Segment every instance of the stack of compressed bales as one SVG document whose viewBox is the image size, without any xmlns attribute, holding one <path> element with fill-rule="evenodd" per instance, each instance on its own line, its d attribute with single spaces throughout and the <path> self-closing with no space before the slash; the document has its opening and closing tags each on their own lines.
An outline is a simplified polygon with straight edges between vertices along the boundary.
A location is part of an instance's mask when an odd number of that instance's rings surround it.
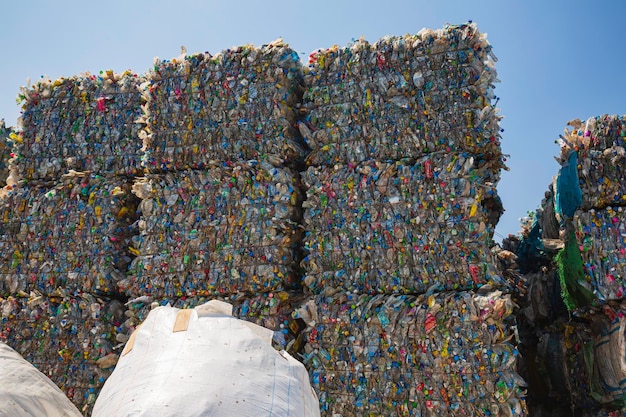
<svg viewBox="0 0 626 417">
<path fill-rule="evenodd" d="M 496 79 L 490 46 L 474 25 L 463 25 L 396 38 L 384 38 L 372 45 L 362 40 L 346 48 L 335 47 L 315 52 L 305 78 L 304 108 L 308 113 L 299 127 L 312 149 L 307 161 L 310 165 L 302 180 L 308 188 L 305 215 L 306 285 L 314 291 L 338 280 L 362 290 L 366 280 L 375 291 L 422 292 L 436 283 L 444 289 L 472 289 L 488 283 L 499 284 L 500 278 L 491 266 L 494 262 L 489 246 L 495 225 L 489 204 L 498 198 L 495 190 L 504 161 L 499 146 L 499 117 L 491 104 L 492 84 Z M 339 118 L 332 110 L 350 106 Z M 441 253 L 445 255 L 449 268 L 439 262 Z M 397 129 L 404 123 L 410 134 Z"/>
<path fill-rule="evenodd" d="M 622 116 L 602 115 L 584 121 L 572 120 L 561 139 L 560 170 L 540 208 L 531 218 L 518 248 L 520 269 L 526 275 L 530 290 L 523 310 L 528 329 L 521 331 L 522 341 L 534 359 L 534 365 L 543 370 L 547 386 L 535 381 L 528 388 L 535 398 L 528 404 L 534 412 L 554 408 L 554 404 L 563 404 L 562 408 L 590 415 L 600 415 L 625 407 L 626 373 L 624 337 L 626 257 L 626 185 L 624 180 L 626 136 L 626 119 Z M 549 305 L 556 307 L 547 312 L 542 308 Z M 555 295 L 560 295 L 559 303 L 555 303 Z"/>
<path fill-rule="evenodd" d="M 624 174 L 626 169 L 626 117 L 605 115 L 588 119 L 584 124 L 578 120 L 570 122 L 573 128 L 562 136 L 561 168 L 556 183 L 556 214 L 562 218 L 564 226 L 562 231 L 566 250 L 558 259 L 562 279 L 566 293 L 566 303 L 571 308 L 623 299 L 626 289 L 626 183 Z M 564 276 L 566 266 L 573 271 L 568 278 Z M 577 298 L 576 293 L 584 295 Z"/>
<path fill-rule="evenodd" d="M 137 255 L 122 286 L 126 295 L 133 299 L 149 297 L 151 303 L 130 303 L 134 323 L 140 323 L 150 305 L 195 306 L 215 297 L 233 304 L 235 317 L 257 322 L 276 331 L 276 337 L 283 347 L 296 339 L 286 329 L 295 325 L 290 316 L 298 297 L 301 230 L 301 193 L 296 169 L 303 161 L 305 149 L 296 125 L 297 106 L 302 96 L 302 71 L 298 55 L 280 40 L 261 47 L 247 45 L 223 51 L 213 57 L 208 53 L 184 56 L 168 61 L 158 61 L 147 76 L 148 81 L 143 90 L 144 97 L 143 164 L 149 174 L 136 181 L 133 191 L 141 199 L 140 208 L 139 233 L 133 241 L 131 250 Z"/>
<path fill-rule="evenodd" d="M 325 415 L 487 415 L 494 414 L 524 415 L 523 382 L 515 373 L 516 353 L 510 342 L 509 325 L 511 305 L 506 283 L 498 272 L 491 239 L 501 208 L 496 188 L 505 161 L 500 149 L 499 117 L 492 101 L 496 74 L 490 45 L 472 23 L 411 35 L 384 38 L 371 45 L 362 39 L 345 48 L 335 47 L 314 52 L 306 71 L 302 122 L 298 125 L 311 150 L 306 161 L 310 167 L 301 175 L 308 194 L 304 206 L 304 289 L 314 295 L 298 313 L 307 324 L 304 359 Z"/>
<path fill-rule="evenodd" d="M 125 322 L 118 284 L 124 277 L 133 255 L 128 250 L 134 230 L 137 200 L 131 192 L 132 176 L 140 170 L 142 144 L 138 136 L 140 125 L 137 120 L 142 113 L 139 85 L 143 78 L 128 72 L 121 74 L 106 71 L 97 76 L 88 74 L 53 81 L 43 80 L 30 88 L 24 88 L 20 97 L 22 101 L 21 133 L 13 143 L 11 165 L 11 180 L 3 191 L 0 206 L 3 219 L 0 294 L 7 309 L 3 313 L 3 339 L 46 374 L 72 399 L 78 408 L 88 413 L 106 376 L 96 362 L 104 357 L 107 367 L 114 365 L 113 349 L 129 330 L 114 323 Z M 115 310 L 115 320 L 93 312 L 96 305 L 103 311 Z M 41 340 L 52 340 L 41 344 L 29 342 L 31 334 L 41 335 Z"/>
<path fill-rule="evenodd" d="M 134 175 L 140 170 L 142 142 L 137 138 L 141 125 L 137 122 L 142 113 L 142 100 L 139 86 L 145 79 L 128 71 L 120 74 L 106 70 L 98 75 L 87 74 L 54 80 L 42 80 L 30 88 L 23 88 L 20 97 L 22 101 L 21 125 L 24 141 L 15 148 L 15 167 L 20 178 L 32 180 L 47 180 L 58 177 L 70 170 L 96 172 L 102 175 Z"/>
</svg>

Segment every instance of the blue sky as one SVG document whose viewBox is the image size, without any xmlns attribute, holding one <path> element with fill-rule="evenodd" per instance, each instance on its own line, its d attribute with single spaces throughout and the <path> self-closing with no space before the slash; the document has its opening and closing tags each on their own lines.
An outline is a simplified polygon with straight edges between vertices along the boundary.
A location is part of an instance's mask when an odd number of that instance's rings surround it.
<svg viewBox="0 0 626 417">
<path fill-rule="evenodd" d="M 97 2 L 72 0 L 4 1 L 0 29 L 2 60 L 0 67 L 0 116 L 10 125 L 15 125 L 20 110 L 15 101 L 20 88 L 29 77 L 33 83 L 44 74 L 51 78 L 104 70 L 146 72 L 151 66 L 155 56 L 168 59 L 180 55 L 180 45 L 185 45 L 189 53 L 208 51 L 214 53 L 231 46 L 249 43 L 260 45 L 281 37 L 305 59 L 316 48 L 345 44 L 361 36 L 372 42 L 383 36 L 416 33 L 424 27 L 434 29 L 471 20 L 477 23 L 480 30 L 486 32 L 499 60 L 496 67 L 501 81 L 496 87 L 503 128 L 502 146 L 510 171 L 504 172 L 498 189 L 506 210 L 496 230 L 496 239 L 519 231 L 519 219 L 538 206 L 558 166 L 554 159 L 560 150 L 555 142 L 568 120 L 604 114 L 626 114 L 626 1 L 530 0 L 523 1 L 465 0 L 306 1 L 236 0 L 227 1 L 203 0 L 153 1 L 112 0 Z"/>
</svg>

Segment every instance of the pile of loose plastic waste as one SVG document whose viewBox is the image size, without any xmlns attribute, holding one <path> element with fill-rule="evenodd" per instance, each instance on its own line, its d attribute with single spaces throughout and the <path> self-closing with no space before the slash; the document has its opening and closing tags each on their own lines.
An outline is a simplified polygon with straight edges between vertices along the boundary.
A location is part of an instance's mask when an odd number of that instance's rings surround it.
<svg viewBox="0 0 626 417">
<path fill-rule="evenodd" d="M 140 85 L 145 79 L 129 71 L 119 74 L 109 70 L 96 75 L 90 73 L 55 80 L 43 79 L 30 88 L 23 88 L 19 97 L 22 101 L 21 125 L 23 140 L 14 150 L 13 164 L 20 178 L 32 180 L 55 179 L 70 170 L 96 172 L 102 175 L 132 175 L 140 171 L 142 141 L 137 137 L 142 125 L 137 121 L 142 114 Z"/>
<path fill-rule="evenodd" d="M 302 159 L 304 151 L 295 124 L 297 114 L 295 107 L 301 96 L 301 66 L 298 55 L 279 39 L 260 48 L 248 45 L 225 50 L 213 56 L 209 53 L 184 56 L 170 60 L 158 60 L 147 76 L 148 82 L 142 90 L 146 101 L 144 119 L 147 125 L 142 133 L 144 157 L 144 166 L 152 172 L 199 168 L 224 161 L 269 160 L 278 164 Z"/>
</svg>

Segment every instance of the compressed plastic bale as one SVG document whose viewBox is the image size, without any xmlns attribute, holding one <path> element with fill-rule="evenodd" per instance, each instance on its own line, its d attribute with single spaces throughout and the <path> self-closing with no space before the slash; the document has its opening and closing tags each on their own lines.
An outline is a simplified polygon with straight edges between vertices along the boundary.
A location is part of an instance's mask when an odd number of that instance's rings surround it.
<svg viewBox="0 0 626 417">
<path fill-rule="evenodd" d="M 172 297 L 223 294 L 234 294 L 240 292 L 267 292 L 292 289 L 298 286 L 295 269 L 299 260 L 297 246 L 301 235 L 297 222 L 299 215 L 300 193 L 296 179 L 288 169 L 274 167 L 266 162 L 250 162 L 227 164 L 204 169 L 149 176 L 135 183 L 134 192 L 143 200 L 140 204 L 139 235 L 133 239 L 133 250 L 138 256 L 131 264 L 129 273 L 122 286 L 130 296 L 149 295 L 160 297 Z"/>
<path fill-rule="evenodd" d="M 214 300 L 195 308 L 182 310 L 166 306 L 152 310 L 141 327 L 136 330 L 125 347 L 117 367 L 103 388 L 94 408 L 93 416 L 131 415 L 140 416 L 231 416 L 270 415 L 315 417 L 320 415 L 319 402 L 312 389 L 304 366 L 285 351 L 277 352 L 270 344 L 272 331 L 251 323 L 237 319 L 230 314 L 230 306 L 226 303 Z"/>
<path fill-rule="evenodd" d="M 247 45 L 225 50 L 214 56 L 208 53 L 182 56 L 171 60 L 157 60 L 152 71 L 147 74 L 148 82 L 144 87 L 146 128 L 142 134 L 145 167 L 152 172 L 197 168 L 219 161 L 269 160 L 276 164 L 302 161 L 304 150 L 295 125 L 296 118 L 295 107 L 301 96 L 301 66 L 298 54 L 280 40 L 258 47 Z"/>
<path fill-rule="evenodd" d="M 448 26 L 439 30 L 424 30 L 415 35 L 382 38 L 372 45 L 362 39 L 342 48 L 337 46 L 312 52 L 305 74 L 305 93 L 303 99 L 304 120 L 299 126 L 304 137 L 312 150 L 306 161 L 312 165 L 358 162 L 369 159 L 396 160 L 406 157 L 416 158 L 435 152 L 467 152 L 482 156 L 496 173 L 504 163 L 499 145 L 500 131 L 497 111 L 492 103 L 494 83 L 498 81 L 494 67 L 495 57 L 485 35 L 478 31 L 475 24 L 465 24 L 458 26 Z"/>
<path fill-rule="evenodd" d="M 12 162 L 20 178 L 32 180 L 52 180 L 71 170 L 84 171 L 113 175 L 134 175 L 140 171 L 142 141 L 138 137 L 141 124 L 137 122 L 142 113 L 142 97 L 138 87 L 144 81 L 143 77 L 129 71 L 119 74 L 109 70 L 96 75 L 86 74 L 55 80 L 42 80 L 31 87 L 23 88 L 19 97 L 22 102 L 22 114 L 20 119 L 23 141 L 14 150 L 16 157 Z"/>
<path fill-rule="evenodd" d="M 126 327 L 133 329 L 142 323 L 154 307 L 168 305 L 178 308 L 194 308 L 212 300 L 224 301 L 232 305 L 232 313 L 233 317 L 251 322 L 274 331 L 273 340 L 274 346 L 280 349 L 284 349 L 294 354 L 298 352 L 302 345 L 301 334 L 304 326 L 302 321 L 294 318 L 292 314 L 301 304 L 305 296 L 299 291 L 282 291 L 273 293 L 246 294 L 242 293 L 225 296 L 205 297 L 155 298 L 144 296 L 131 299 L 127 304 L 128 308 Z"/>
<path fill-rule="evenodd" d="M 4 343 L 0 342 L 0 382 L 0 414 L 4 417 L 46 416 L 53 417 L 81 417 L 82 415 L 59 388 L 48 378 L 25 360 L 16 352 Z"/>
<path fill-rule="evenodd" d="M 25 185 L 5 188 L 0 205 L 2 246 L 0 280 L 0 294 L 28 293 L 33 290 L 52 295 L 59 286 L 74 291 L 84 291 L 113 294 L 118 292 L 118 281 L 123 278 L 132 256 L 127 250 L 134 231 L 133 225 L 136 209 L 136 198 L 130 193 L 130 183 L 124 179 L 109 179 L 84 173 L 74 173 L 63 177 L 57 183 Z"/>
<path fill-rule="evenodd" d="M 305 231 L 304 243 L 305 257 L 302 262 L 306 275 L 304 279 L 305 287 L 315 293 L 341 288 L 362 293 L 387 292 L 423 293 L 432 287 L 441 290 L 456 290 L 476 288 L 486 284 L 501 286 L 505 283 L 495 267 L 496 259 L 490 250 L 493 227 L 483 203 L 498 196 L 494 188 L 472 177 L 472 157 L 432 155 L 411 163 L 402 162 L 390 163 L 372 161 L 356 165 L 337 165 L 333 167 L 310 167 L 301 175 L 307 190 L 307 200 L 303 203 Z"/>
<path fill-rule="evenodd" d="M 572 129 L 565 129 L 564 134 L 560 136 L 561 154 L 561 160 L 566 161 L 570 152 L 578 152 L 578 163 L 577 168 L 580 186 L 583 196 L 581 208 L 586 210 L 592 208 L 602 208 L 613 205 L 626 205 L 626 185 L 623 180 L 625 176 L 626 164 L 626 116 L 608 115 L 603 115 L 590 118 L 583 122 L 578 119 L 572 120 L 568 124 Z"/>
<path fill-rule="evenodd" d="M 98 297 L 85 293 L 73 295 L 59 290 L 58 295 L 49 297 L 33 294 L 28 298 L 0 298 L 0 340 L 13 348 L 54 382 L 83 413 L 88 413 L 94 403 L 100 388 L 110 373 L 110 367 L 115 365 L 117 339 L 123 340 L 128 337 L 128 329 L 123 327 L 125 307 L 121 302 Z"/>
<path fill-rule="evenodd" d="M 303 359 L 319 397 L 323 415 L 361 416 L 366 415 L 526 415 L 523 389 L 524 383 L 515 370 L 517 352 L 510 342 L 506 324 L 510 320 L 513 306 L 509 296 L 496 292 L 481 295 L 469 292 L 450 292 L 422 296 L 366 295 L 339 293 L 332 297 L 315 296 L 294 314 L 308 323 Z"/>
<path fill-rule="evenodd" d="M 576 232 L 575 237 L 582 260 L 585 280 L 579 284 L 586 287 L 594 293 L 595 303 L 604 303 L 609 300 L 618 300 L 623 298 L 626 291 L 626 209 L 619 207 L 609 207 L 599 210 L 577 211 L 572 221 Z"/>
</svg>

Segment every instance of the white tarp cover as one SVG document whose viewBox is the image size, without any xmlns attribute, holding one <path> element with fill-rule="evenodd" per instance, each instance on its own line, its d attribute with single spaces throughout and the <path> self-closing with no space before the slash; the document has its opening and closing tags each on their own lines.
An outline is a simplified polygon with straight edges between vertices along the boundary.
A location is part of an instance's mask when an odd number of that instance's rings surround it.
<svg viewBox="0 0 626 417">
<path fill-rule="evenodd" d="M 82 415 L 59 388 L 47 377 L 24 359 L 19 354 L 6 344 L 0 342 L 0 417 L 25 417 L 29 416 L 36 417 L 82 417 Z"/>
<path fill-rule="evenodd" d="M 271 345 L 272 331 L 231 316 L 232 305 L 214 300 L 193 309 L 183 310 L 167 306 L 155 308 L 130 338 L 113 373 L 106 382 L 99 395 L 91 417 L 137 416 L 184 417 L 200 416 L 225 417 L 250 416 L 301 417 L 320 416 L 319 402 L 310 385 L 307 371 L 303 365 L 285 352 L 278 353 Z"/>
</svg>

